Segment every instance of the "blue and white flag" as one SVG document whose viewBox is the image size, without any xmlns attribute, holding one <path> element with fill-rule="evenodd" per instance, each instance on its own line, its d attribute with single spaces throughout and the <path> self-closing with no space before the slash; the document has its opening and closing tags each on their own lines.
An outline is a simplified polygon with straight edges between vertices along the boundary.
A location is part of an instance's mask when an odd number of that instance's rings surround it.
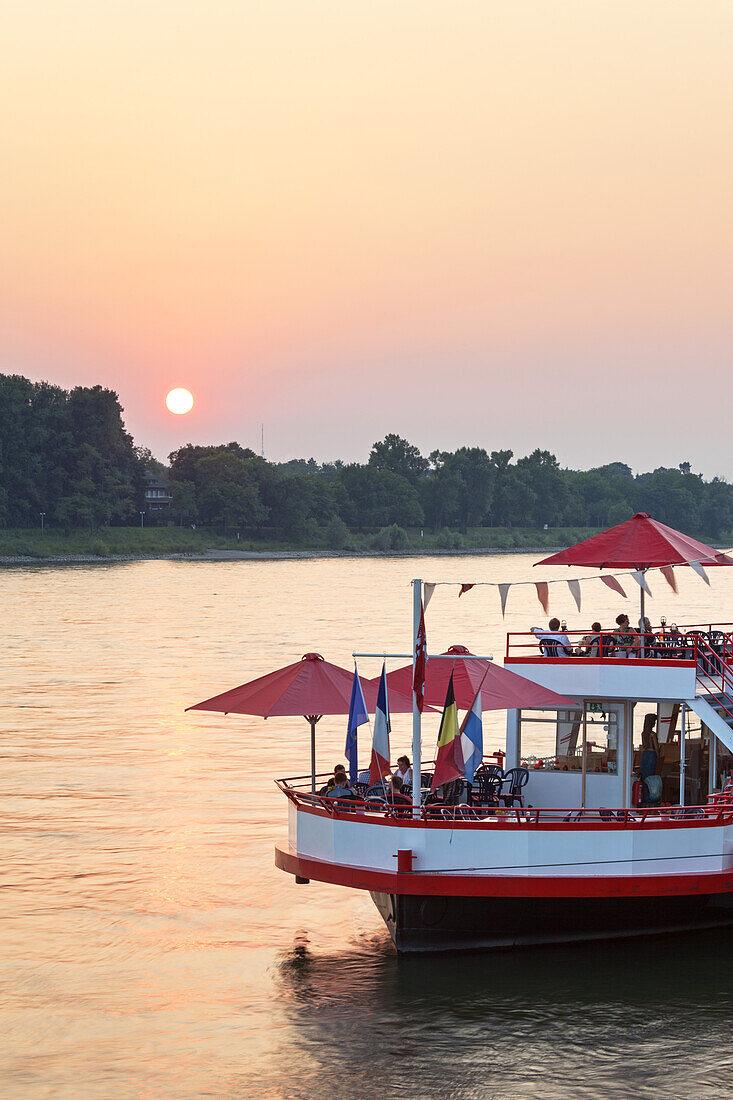
<svg viewBox="0 0 733 1100">
<path fill-rule="evenodd" d="M 465 778 L 469 783 L 473 783 L 475 771 L 481 764 L 483 757 L 483 737 L 481 691 L 480 688 L 473 701 L 471 708 L 465 717 L 461 729 L 461 741 L 465 770 Z"/>
<path fill-rule="evenodd" d="M 358 781 L 357 732 L 358 726 L 369 721 L 368 714 L 358 673 L 355 666 L 349 712 L 345 752 L 349 765 L 350 779 L 352 783 Z"/>
<path fill-rule="evenodd" d="M 370 762 L 370 784 L 375 785 L 384 781 L 385 774 L 389 771 L 390 755 L 389 735 L 391 731 L 391 725 L 389 711 L 386 675 L 386 663 L 384 663 L 380 679 L 373 729 L 372 752 Z"/>
</svg>

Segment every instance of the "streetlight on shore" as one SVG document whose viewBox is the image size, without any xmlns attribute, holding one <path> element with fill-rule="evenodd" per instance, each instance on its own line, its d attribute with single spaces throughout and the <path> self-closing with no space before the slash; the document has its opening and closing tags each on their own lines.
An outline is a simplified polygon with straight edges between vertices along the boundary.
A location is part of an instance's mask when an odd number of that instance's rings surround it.
<svg viewBox="0 0 733 1100">
<path fill-rule="evenodd" d="M 144 526 L 144 521 L 145 511 L 141 511 L 139 512 L 141 519 L 141 528 L 145 527 Z"/>
<path fill-rule="evenodd" d="M 41 530 L 43 534 L 44 528 L 44 524 L 45 512 L 40 512 L 41 524 Z"/>
</svg>

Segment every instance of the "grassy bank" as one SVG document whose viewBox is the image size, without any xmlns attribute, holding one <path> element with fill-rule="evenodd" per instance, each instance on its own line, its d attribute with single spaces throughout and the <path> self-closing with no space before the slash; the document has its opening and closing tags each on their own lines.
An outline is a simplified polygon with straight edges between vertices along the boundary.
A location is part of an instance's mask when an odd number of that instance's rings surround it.
<svg viewBox="0 0 733 1100">
<path fill-rule="evenodd" d="M 599 528 L 471 528 L 464 534 L 445 529 L 436 533 L 427 529 L 390 527 L 375 531 L 337 531 L 326 529 L 300 542 L 265 538 L 239 538 L 208 529 L 183 527 L 116 528 L 95 531 L 77 530 L 66 534 L 49 528 L 42 534 L 39 529 L 24 530 L 0 529 L 0 559 L 64 557 L 162 557 L 178 554 L 204 556 L 211 552 L 240 551 L 260 553 L 329 552 L 361 554 L 388 553 L 475 552 L 483 550 L 528 550 L 568 546 L 595 533 Z M 726 539 L 713 541 L 728 548 L 733 542 L 733 532 Z"/>
<path fill-rule="evenodd" d="M 530 528 L 471 528 L 465 535 L 447 530 L 437 533 L 423 529 L 386 528 L 379 531 L 362 532 L 344 531 L 336 538 L 330 538 L 328 529 L 301 542 L 262 538 L 239 538 L 210 530 L 174 527 L 124 528 L 114 527 L 96 531 L 78 530 L 67 533 L 51 530 L 0 530 L 0 558 L 24 557 L 31 558 L 90 556 L 98 557 L 123 556 L 140 557 L 177 554 L 203 555 L 210 551 L 286 552 L 291 551 L 362 553 L 454 551 L 489 549 L 522 549 L 565 545 L 591 534 L 595 529 L 554 529 L 546 531 Z"/>
</svg>

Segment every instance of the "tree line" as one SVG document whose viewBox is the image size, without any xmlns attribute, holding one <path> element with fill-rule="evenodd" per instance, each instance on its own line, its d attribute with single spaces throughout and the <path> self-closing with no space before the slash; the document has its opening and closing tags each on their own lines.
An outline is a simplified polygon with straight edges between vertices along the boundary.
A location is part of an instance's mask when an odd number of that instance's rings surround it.
<svg viewBox="0 0 733 1100">
<path fill-rule="evenodd" d="M 720 477 L 707 482 L 684 461 L 677 469 L 662 468 L 635 476 L 628 465 L 617 462 L 586 471 L 562 469 L 552 453 L 539 449 L 515 461 L 511 450 L 490 451 L 477 447 L 462 447 L 453 452 L 435 451 L 425 458 L 417 447 L 393 433 L 373 445 L 367 464 L 337 462 L 320 464 L 311 459 L 273 465 L 237 443 L 211 447 L 187 445 L 170 455 L 170 480 L 174 514 L 210 523 L 240 527 L 255 532 L 267 528 L 282 538 L 306 542 L 330 525 L 333 539 L 344 530 L 360 531 L 427 526 L 436 532 L 444 529 L 465 534 L 473 527 L 603 527 L 619 523 L 637 511 L 647 511 L 668 525 L 716 538 L 733 529 L 733 487 Z"/>
<path fill-rule="evenodd" d="M 214 446 L 185 445 L 170 455 L 167 471 L 145 448 L 137 447 L 125 427 L 117 394 L 99 386 L 70 389 L 0 374 L 0 526 L 37 527 L 42 512 L 47 524 L 67 528 L 130 525 L 144 508 L 144 470 L 150 468 L 167 474 L 172 501 L 170 513 L 157 521 L 209 525 L 223 531 L 305 545 L 347 546 L 354 535 L 368 535 L 379 549 L 404 549 L 409 527 L 441 534 L 448 549 L 474 528 L 600 528 L 621 522 L 636 511 L 647 511 L 661 521 L 695 535 L 717 539 L 733 530 L 733 487 L 720 477 L 707 481 L 686 463 L 635 475 L 622 461 L 583 471 L 562 468 L 553 454 L 540 448 L 516 460 L 512 451 L 467 447 L 424 454 L 401 436 L 392 433 L 373 445 L 366 463 L 318 463 L 312 458 L 272 464 L 237 442 Z"/>
</svg>

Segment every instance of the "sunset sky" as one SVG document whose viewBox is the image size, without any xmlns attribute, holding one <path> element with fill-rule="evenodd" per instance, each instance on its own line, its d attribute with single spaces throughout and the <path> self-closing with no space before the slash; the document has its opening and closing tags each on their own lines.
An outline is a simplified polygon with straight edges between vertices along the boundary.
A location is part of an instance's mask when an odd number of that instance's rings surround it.
<svg viewBox="0 0 733 1100">
<path fill-rule="evenodd" d="M 525 452 L 542 445 L 573 467 L 623 459 L 639 470 L 690 459 L 695 469 L 733 478 L 730 432 L 733 328 L 733 4 L 728 0 L 30 0 L 3 0 L 0 17 L 0 230 L 0 370 L 69 385 L 102 383 L 118 391 L 132 435 L 162 457 L 181 443 L 241 441 L 258 449 L 262 421 L 268 458 L 366 459 L 371 442 L 395 430 L 427 451 L 467 444 Z M 192 414 L 174 418 L 163 405 L 173 386 L 189 387 L 197 400 Z"/>
</svg>

